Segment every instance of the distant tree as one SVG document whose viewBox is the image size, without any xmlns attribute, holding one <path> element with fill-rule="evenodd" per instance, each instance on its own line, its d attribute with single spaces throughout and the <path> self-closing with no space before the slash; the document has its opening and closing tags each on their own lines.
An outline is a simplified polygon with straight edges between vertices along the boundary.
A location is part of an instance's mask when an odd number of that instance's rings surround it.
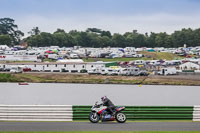
<svg viewBox="0 0 200 133">
<path fill-rule="evenodd" d="M 101 38 L 102 44 L 101 42 L 101 47 L 107 47 L 111 45 L 111 38 L 110 38 L 107 36 L 102 36 Z"/>
<path fill-rule="evenodd" d="M 200 28 L 197 29 L 192 32 L 194 32 L 193 35 L 194 39 L 193 37 L 193 46 L 200 46 Z"/>
<path fill-rule="evenodd" d="M 156 39 L 157 34 L 153 32 L 149 33 L 151 34 L 146 38 L 146 47 L 156 47 L 155 39 Z"/>
<path fill-rule="evenodd" d="M 126 32 L 126 34 L 125 32 L 123 36 L 126 38 L 133 33 L 131 32 Z"/>
<path fill-rule="evenodd" d="M 85 31 L 88 32 L 101 33 L 102 33 L 102 30 L 97 28 L 89 28 Z"/>
<path fill-rule="evenodd" d="M 130 33 L 125 33 L 126 39 L 126 46 L 131 47 L 137 47 L 137 37 L 138 35 Z"/>
<path fill-rule="evenodd" d="M 155 43 L 157 47 L 169 47 L 170 44 L 167 43 L 171 43 L 170 42 L 169 38 L 170 39 L 168 34 L 165 32 L 163 33 L 161 33 L 157 34 L 156 38 L 155 39 Z"/>
<path fill-rule="evenodd" d="M 195 40 L 194 36 L 195 32 L 196 31 L 194 31 L 190 28 L 186 29 L 184 28 L 180 31 L 176 31 L 171 35 L 173 43 L 173 46 L 176 47 L 183 47 L 184 44 L 187 44 L 187 46 L 196 46 L 195 43 L 194 39 Z"/>
<path fill-rule="evenodd" d="M 40 33 L 39 27 L 33 27 L 33 29 L 32 30 L 28 32 L 28 34 L 35 35 L 39 35 Z"/>
<path fill-rule="evenodd" d="M 78 40 L 78 44 L 81 46 L 85 47 L 89 47 L 87 46 L 91 47 L 91 44 L 90 46 L 91 43 L 90 44 L 91 41 L 91 36 L 90 38 L 89 33 L 85 32 L 80 32 Z"/>
<path fill-rule="evenodd" d="M 57 46 L 63 47 L 68 45 L 67 38 L 66 37 L 66 33 L 56 32 L 54 32 L 53 37 L 53 44 Z"/>
<path fill-rule="evenodd" d="M 133 30 L 133 34 L 137 34 L 137 30 Z"/>
<path fill-rule="evenodd" d="M 136 32 L 131 33 L 129 32 L 130 33 L 125 33 L 124 37 L 125 35 L 126 37 L 126 42 L 127 40 L 126 45 L 127 46 L 134 47 L 138 47 L 145 46 L 146 41 L 145 40 L 145 36 L 142 34 L 140 34 Z"/>
<path fill-rule="evenodd" d="M 106 37 L 112 38 L 112 36 L 110 32 L 111 31 L 102 31 L 101 36 L 108 36 Z"/>
<path fill-rule="evenodd" d="M 145 47 L 146 45 L 146 40 L 145 35 L 141 34 L 138 34 L 137 39 L 137 41 L 136 46 L 139 47 Z"/>
<path fill-rule="evenodd" d="M 24 36 L 24 33 L 19 30 L 18 31 L 18 27 L 15 23 L 14 25 L 14 20 L 10 18 L 0 18 L 0 35 L 9 35 L 12 39 L 12 43 L 14 44 L 18 44 L 22 36 Z"/>
<path fill-rule="evenodd" d="M 0 45 L 6 45 L 10 46 L 12 42 L 12 38 L 8 35 L 0 35 Z"/>
<path fill-rule="evenodd" d="M 53 43 L 54 45 L 62 47 L 72 47 L 76 45 L 75 39 L 69 34 L 68 33 L 60 32 L 56 32 L 58 33 L 54 32 L 53 37 L 54 42 Z"/>
<path fill-rule="evenodd" d="M 40 47 L 46 46 L 44 45 L 43 44 L 42 39 L 40 35 L 36 35 L 26 38 L 26 40 L 29 46 Z"/>
<path fill-rule="evenodd" d="M 64 29 L 62 29 L 58 28 L 54 33 L 66 33 Z"/>
<path fill-rule="evenodd" d="M 28 38 L 27 41 L 30 47 L 31 46 L 42 47 L 49 46 L 53 46 L 54 45 L 53 42 L 53 38 L 52 34 L 46 32 L 42 32 L 38 35 L 35 35 L 31 37 Z"/>
<path fill-rule="evenodd" d="M 89 28 L 86 30 L 86 32 L 90 32 L 100 34 L 102 36 L 106 36 L 110 38 L 113 36 L 111 35 L 110 31 L 106 31 L 96 28 Z"/>
<path fill-rule="evenodd" d="M 71 47 L 75 46 L 92 47 L 105 47 L 109 46 L 114 47 L 167 47 L 181 47 L 185 44 L 187 44 L 187 46 L 199 46 L 200 44 L 200 28 L 198 29 L 193 30 L 190 28 L 177 31 L 171 34 L 168 34 L 165 32 L 156 33 L 152 32 L 150 34 L 146 33 L 144 34 L 138 33 L 137 29 L 132 31 L 133 32 L 126 32 L 124 35 L 116 33 L 112 35 L 110 31 L 106 31 L 96 28 L 88 28 L 85 32 L 81 31 L 73 30 L 68 33 L 65 32 L 64 29 L 58 29 L 52 34 L 43 32 L 39 34 L 32 35 L 26 38 L 25 40 L 27 40 L 29 45 L 36 46 L 46 46 L 57 45 L 61 47 Z"/>
<path fill-rule="evenodd" d="M 112 37 L 112 41 L 111 46 L 114 47 L 126 47 L 126 40 L 124 36 L 120 34 L 115 33 Z"/>
</svg>

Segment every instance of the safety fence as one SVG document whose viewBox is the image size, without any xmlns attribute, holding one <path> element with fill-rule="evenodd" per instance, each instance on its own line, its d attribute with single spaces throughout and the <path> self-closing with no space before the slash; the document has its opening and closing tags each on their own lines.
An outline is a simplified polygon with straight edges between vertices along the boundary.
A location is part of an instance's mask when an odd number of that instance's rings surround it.
<svg viewBox="0 0 200 133">
<path fill-rule="evenodd" d="M 72 109 L 72 105 L 0 105 L 0 121 L 72 121 L 73 115 Z"/>
<path fill-rule="evenodd" d="M 200 106 L 194 106 L 193 117 L 193 121 L 200 121 Z"/>
<path fill-rule="evenodd" d="M 123 111 L 126 115 L 127 116 L 127 120 L 192 120 L 193 118 L 193 106 L 124 106 L 126 107 L 124 111 Z M 89 116 L 89 114 L 91 110 L 91 106 L 73 106 L 73 120 L 87 120 Z"/>
<path fill-rule="evenodd" d="M 88 120 L 91 109 L 92 106 L 62 105 L 0 105 L 0 121 L 69 121 L 84 120 Z M 200 106 L 124 106 L 126 107 L 124 111 L 123 111 L 126 115 L 127 116 L 127 120 L 187 120 L 200 121 Z"/>
</svg>

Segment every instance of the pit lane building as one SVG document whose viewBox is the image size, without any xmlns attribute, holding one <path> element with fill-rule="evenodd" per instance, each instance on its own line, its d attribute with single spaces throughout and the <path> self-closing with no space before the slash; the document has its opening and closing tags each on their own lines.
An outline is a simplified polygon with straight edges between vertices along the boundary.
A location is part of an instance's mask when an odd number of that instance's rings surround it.
<svg viewBox="0 0 200 133">
<path fill-rule="evenodd" d="M 88 71 L 92 69 L 93 68 L 102 68 L 102 69 L 106 67 L 106 64 L 109 64 L 109 62 L 24 62 L 26 63 L 22 62 L 24 63 L 0 63 L 0 69 L 3 70 L 8 70 L 12 68 L 13 67 L 26 67 L 31 68 L 32 71 L 39 72 L 81 72 L 81 70 L 86 70 Z"/>
</svg>

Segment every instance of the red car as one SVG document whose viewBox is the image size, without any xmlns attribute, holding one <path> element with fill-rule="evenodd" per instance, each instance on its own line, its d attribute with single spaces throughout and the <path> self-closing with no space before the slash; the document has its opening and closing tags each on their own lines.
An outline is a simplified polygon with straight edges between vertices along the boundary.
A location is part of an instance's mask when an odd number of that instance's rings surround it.
<svg viewBox="0 0 200 133">
<path fill-rule="evenodd" d="M 31 70 L 31 68 L 23 68 L 23 71 L 26 72 L 30 72 Z"/>
</svg>

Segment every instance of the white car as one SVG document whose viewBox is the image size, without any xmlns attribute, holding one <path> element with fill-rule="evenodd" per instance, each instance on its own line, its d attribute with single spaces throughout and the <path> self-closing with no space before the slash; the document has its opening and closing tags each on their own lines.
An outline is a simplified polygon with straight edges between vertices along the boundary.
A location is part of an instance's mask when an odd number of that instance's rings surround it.
<svg viewBox="0 0 200 133">
<path fill-rule="evenodd" d="M 23 68 L 21 67 L 13 67 L 10 69 L 10 73 L 22 73 L 23 72 Z"/>
</svg>

